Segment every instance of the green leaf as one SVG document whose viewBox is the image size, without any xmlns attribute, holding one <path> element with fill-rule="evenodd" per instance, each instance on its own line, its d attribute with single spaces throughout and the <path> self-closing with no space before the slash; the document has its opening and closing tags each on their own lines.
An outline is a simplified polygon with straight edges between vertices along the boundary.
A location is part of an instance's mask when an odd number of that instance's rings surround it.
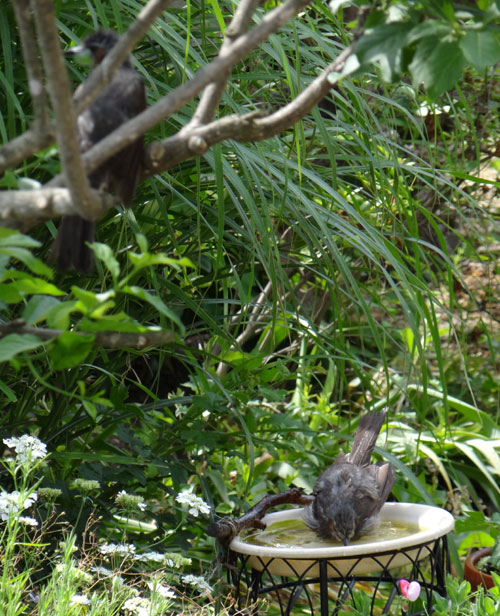
<svg viewBox="0 0 500 616">
<path fill-rule="evenodd" d="M 126 293 L 136 297 L 145 301 L 154 307 L 162 314 L 172 321 L 177 324 L 181 331 L 184 332 L 184 327 L 178 316 L 171 310 L 170 310 L 160 298 L 151 294 L 144 289 L 136 286 L 127 286 L 122 290 Z"/>
<path fill-rule="evenodd" d="M 434 98 L 453 87 L 460 77 L 465 63 L 465 59 L 458 42 L 443 42 L 435 37 L 429 37 L 420 41 L 412 61 L 409 67 L 416 84 L 423 83 L 429 95 Z"/>
<path fill-rule="evenodd" d="M 60 303 L 56 298 L 46 295 L 36 295 L 30 298 L 22 313 L 22 317 L 28 325 L 32 325 L 41 320 L 44 319 L 49 311 Z"/>
<path fill-rule="evenodd" d="M 110 272 L 115 282 L 119 276 L 120 272 L 120 267 L 114 253 L 108 245 L 102 243 L 94 242 L 91 247 L 95 255 L 107 268 Z"/>
<path fill-rule="evenodd" d="M 496 64 L 500 59 L 500 44 L 498 36 L 491 32 L 477 31 L 470 30 L 464 35 L 460 41 L 460 47 L 467 61 L 475 67 L 477 71 L 482 71 L 487 68 Z"/>
<path fill-rule="evenodd" d="M 30 334 L 9 334 L 1 339 L 0 340 L 0 361 L 8 361 L 14 358 L 18 354 L 24 352 L 33 350 L 41 346 L 43 346 L 44 342 L 34 335 Z"/>
<path fill-rule="evenodd" d="M 45 281 L 42 279 L 33 277 L 26 275 L 25 277 L 12 283 L 13 288 L 15 288 L 20 292 L 22 296 L 29 295 L 39 294 L 57 296 L 65 295 L 65 293 L 59 289 L 53 284 Z"/>
<path fill-rule="evenodd" d="M 8 387 L 4 381 L 0 380 L 0 391 L 6 396 L 9 401 L 14 403 L 18 401 L 18 399 L 14 391 Z"/>
<path fill-rule="evenodd" d="M 69 328 L 70 322 L 69 314 L 76 309 L 75 308 L 77 302 L 73 301 L 65 301 L 53 306 L 47 313 L 46 318 L 48 327 L 65 330 Z"/>
<path fill-rule="evenodd" d="M 90 335 L 84 335 L 69 331 L 65 331 L 56 340 L 53 348 L 51 352 L 51 365 L 54 370 L 62 370 L 75 367 L 84 361 L 93 347 L 94 341 L 94 336 Z"/>
<path fill-rule="evenodd" d="M 362 64 L 374 64 L 380 68 L 382 78 L 386 81 L 392 81 L 402 68 L 402 59 L 403 49 L 406 43 L 407 37 L 412 28 L 412 24 L 408 22 L 395 22 L 376 27 L 375 29 L 361 37 L 355 48 L 355 53 Z"/>
</svg>

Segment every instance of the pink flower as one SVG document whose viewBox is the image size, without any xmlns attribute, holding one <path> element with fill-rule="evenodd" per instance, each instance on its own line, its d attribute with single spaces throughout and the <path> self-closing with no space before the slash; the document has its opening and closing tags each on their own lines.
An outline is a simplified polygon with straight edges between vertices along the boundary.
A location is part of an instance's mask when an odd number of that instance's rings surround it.
<svg viewBox="0 0 500 616">
<path fill-rule="evenodd" d="M 421 590 L 420 584 L 416 581 L 409 582 L 408 580 L 404 579 L 400 579 L 399 582 L 402 595 L 409 601 L 415 601 L 419 597 Z"/>
</svg>

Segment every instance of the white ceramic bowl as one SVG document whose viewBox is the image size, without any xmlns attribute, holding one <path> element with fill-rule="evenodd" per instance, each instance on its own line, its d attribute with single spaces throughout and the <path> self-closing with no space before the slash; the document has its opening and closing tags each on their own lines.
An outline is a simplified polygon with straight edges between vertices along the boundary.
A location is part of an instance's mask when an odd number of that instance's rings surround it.
<svg viewBox="0 0 500 616">
<path fill-rule="evenodd" d="M 328 559 L 328 577 L 364 574 L 379 571 L 385 568 L 391 569 L 404 566 L 423 559 L 432 551 L 435 541 L 444 536 L 454 528 L 454 518 L 450 513 L 440 508 L 419 504 L 390 502 L 384 505 L 379 515 L 381 520 L 388 520 L 414 525 L 419 529 L 412 534 L 395 539 L 377 541 L 347 546 L 340 545 L 309 548 L 260 546 L 247 543 L 237 535 L 230 544 L 230 550 L 249 556 L 249 563 L 252 568 L 261 571 L 265 569 L 272 574 L 288 577 L 297 577 L 301 576 L 314 577 L 320 574 L 317 559 Z M 262 521 L 267 524 L 275 522 L 303 517 L 303 509 L 295 509 L 267 514 Z M 420 546 L 426 544 L 423 548 L 412 546 Z"/>
</svg>

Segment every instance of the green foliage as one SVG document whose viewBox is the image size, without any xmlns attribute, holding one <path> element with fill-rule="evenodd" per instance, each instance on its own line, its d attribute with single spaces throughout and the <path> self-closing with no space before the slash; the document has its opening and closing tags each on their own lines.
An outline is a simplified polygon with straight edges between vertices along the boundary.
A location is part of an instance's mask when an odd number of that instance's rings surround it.
<svg viewBox="0 0 500 616">
<path fill-rule="evenodd" d="M 402 74 L 409 73 L 415 86 L 423 84 L 431 98 L 436 98 L 456 85 L 466 67 L 474 67 L 478 72 L 495 65 L 500 59 L 500 29 L 498 22 L 500 11 L 495 2 L 490 1 L 483 4 L 463 6 L 449 1 L 437 3 L 430 0 L 419 3 L 418 9 L 410 2 L 390 3 L 383 12 L 376 8 L 368 17 L 366 23 L 367 30 L 357 43 L 355 51 L 360 64 L 359 72 L 366 71 L 370 65 L 377 66 L 384 81 L 396 81 Z"/>
<path fill-rule="evenodd" d="M 58 339 L 42 340 L 32 333 L 11 333 L 0 340 L 1 436 L 33 430 L 47 443 L 53 457 L 43 485 L 62 489 L 60 504 L 80 536 L 86 512 L 73 479 L 99 480 L 103 490 L 91 497 L 104 517 L 99 533 L 112 540 L 123 532 L 134 533 L 139 545 L 149 545 L 157 536 L 139 515 L 134 526 L 113 506 L 115 494 L 124 487 L 151 502 L 156 528 L 166 528 L 163 548 L 191 555 L 199 569 L 207 568 L 214 549 L 204 531 L 206 521 L 189 519 L 175 504 L 175 495 L 189 486 L 209 502 L 215 515 L 236 515 L 265 495 L 295 485 L 309 491 L 320 471 L 349 443 L 361 412 L 388 405 L 390 420 L 384 447 L 397 469 L 396 498 L 452 506 L 456 513 L 473 505 L 499 508 L 497 336 L 482 322 L 470 333 L 458 312 L 460 287 L 473 298 L 459 269 L 463 258 L 497 263 L 483 245 L 498 240 L 498 221 L 476 201 L 477 190 L 495 183 L 478 175 L 480 151 L 497 147 L 499 91 L 488 92 L 488 113 L 481 111 L 486 82 L 476 71 L 497 60 L 497 23 L 488 20 L 496 5 L 481 6 L 468 21 L 449 3 L 424 3 L 424 12 L 410 10 L 386 24 L 386 10 L 371 15 L 355 50 L 364 71 L 341 79 L 321 106 L 284 134 L 252 144 L 228 141 L 141 184 L 132 211 L 113 211 L 99 223 L 95 273 L 86 277 L 55 274 L 47 264 L 55 228 L 52 222 L 33 230 L 32 238 L 7 230 L 0 235 L 0 296 L 3 322 L 23 319 L 28 326 L 62 331 Z M 310 11 L 288 25 L 236 67 L 222 101 L 220 115 L 276 108 L 304 89 L 350 40 L 350 33 L 322 2 L 314 2 Z M 134 62 L 146 81 L 150 105 L 211 60 L 220 43 L 220 23 L 234 8 L 231 3 L 203 3 L 171 10 L 157 20 L 134 53 Z M 0 13 L 3 53 L 1 72 L 8 101 L 0 121 L 1 136 L 20 134 L 32 118 L 21 52 L 10 8 Z M 130 0 L 119 2 L 57 2 L 61 41 L 65 47 L 99 26 L 124 31 L 144 3 Z M 136 333 L 171 330 L 177 343 L 144 349 L 96 347 L 95 338 L 101 331 Z M 60 168 L 53 146 L 2 178 L 2 187 L 15 188 L 25 180 L 46 183 Z M 186 124 L 196 107 L 193 102 L 146 135 L 150 141 L 172 135 Z M 388 81 L 409 70 L 415 83 L 386 86 L 370 71 L 375 63 Z M 72 63 L 67 66 L 75 85 L 85 77 L 88 67 Z M 454 82 L 468 65 L 466 82 Z M 454 92 L 429 101 L 454 84 Z M 424 97 L 418 86 L 422 80 L 428 92 Z"/>
</svg>

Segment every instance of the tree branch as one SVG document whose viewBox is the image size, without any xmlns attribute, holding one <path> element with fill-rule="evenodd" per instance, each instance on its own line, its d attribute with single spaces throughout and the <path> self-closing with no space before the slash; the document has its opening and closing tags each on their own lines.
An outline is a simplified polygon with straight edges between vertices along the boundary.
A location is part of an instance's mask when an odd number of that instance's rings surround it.
<svg viewBox="0 0 500 616">
<path fill-rule="evenodd" d="M 94 332 L 85 332 L 79 331 L 78 334 L 85 336 L 94 336 L 94 348 L 120 349 L 126 347 L 141 349 L 152 346 L 171 344 L 177 341 L 177 337 L 175 333 L 171 331 L 147 331 L 135 333 L 131 332 L 98 331 Z M 64 332 L 60 330 L 27 326 L 23 319 L 19 319 L 5 324 L 0 324 L 0 339 L 11 334 L 28 334 L 33 335 L 44 341 L 49 341 L 58 337 Z"/>
<path fill-rule="evenodd" d="M 61 162 L 74 205 L 81 215 L 88 219 L 92 219 L 100 213 L 98 203 L 94 200 L 89 185 L 86 172 L 82 165 L 76 127 L 76 115 L 72 104 L 70 84 L 63 57 L 60 47 L 54 12 L 54 3 L 50 0 L 32 0 L 32 4 L 47 81 L 48 91 L 56 119 L 55 128 L 60 154 Z"/>
<path fill-rule="evenodd" d="M 204 91 L 198 106 L 189 125 L 196 126 L 201 124 L 205 124 L 212 119 L 225 87 L 231 73 L 231 67 L 224 72 L 222 72 L 216 81 L 208 85 Z M 233 17 L 229 25 L 226 30 L 226 35 L 218 54 L 219 58 L 232 52 L 230 50 L 232 42 L 246 32 L 250 26 L 253 13 L 260 4 L 260 0 L 241 0 L 236 9 Z"/>
<path fill-rule="evenodd" d="M 46 92 L 44 86 L 44 78 L 37 47 L 33 19 L 28 0 L 13 0 L 13 6 L 14 12 L 19 31 L 28 84 L 32 102 L 34 118 L 30 129 L 23 134 L 15 138 L 0 149 L 0 173 L 11 167 L 20 163 L 37 150 L 50 144 L 54 137 L 49 117 Z"/>
<path fill-rule="evenodd" d="M 54 188 L 42 188 L 38 190 L 22 190 L 0 191 L 0 226 L 18 229 L 25 232 L 35 225 L 43 221 L 53 219 L 65 215 L 78 215 L 80 212 L 75 205 L 68 188 L 58 187 Z M 99 201 L 100 209 L 103 213 L 117 204 L 117 200 L 114 196 L 96 191 L 92 191 L 94 200 Z"/>
<path fill-rule="evenodd" d="M 329 75 L 342 71 L 346 61 L 353 52 L 353 44 L 344 50 L 323 72 L 290 103 L 264 118 L 261 112 L 254 112 L 244 115 L 228 115 L 207 125 L 197 126 L 187 125 L 175 135 L 160 142 L 154 142 L 147 148 L 144 175 L 148 176 L 169 168 L 195 155 L 201 155 L 212 146 L 224 140 L 231 139 L 240 142 L 258 141 L 275 135 L 292 126 L 322 100 L 332 87 Z"/>
</svg>

